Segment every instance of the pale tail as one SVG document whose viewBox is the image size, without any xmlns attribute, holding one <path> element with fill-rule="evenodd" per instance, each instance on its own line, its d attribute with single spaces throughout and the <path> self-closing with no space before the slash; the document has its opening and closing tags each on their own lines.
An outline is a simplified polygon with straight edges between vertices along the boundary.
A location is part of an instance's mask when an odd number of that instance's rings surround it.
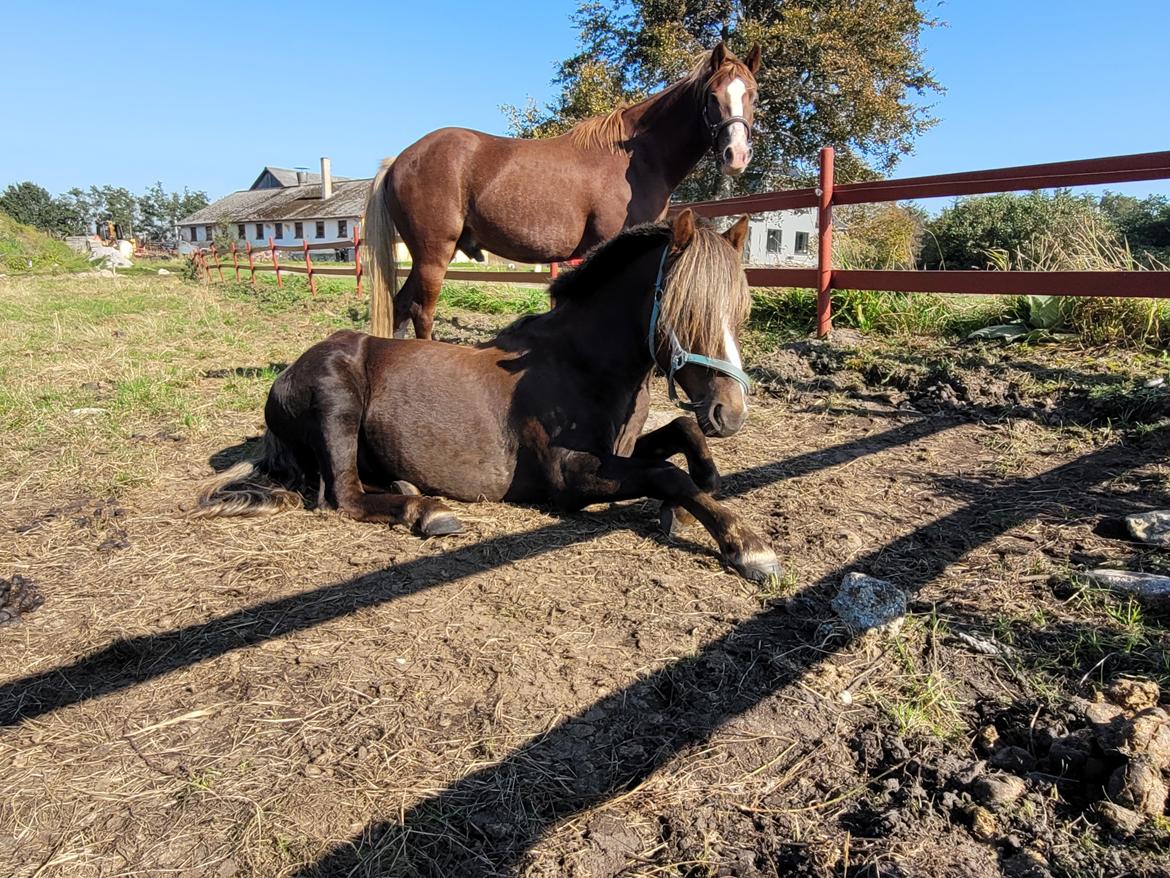
<svg viewBox="0 0 1170 878">
<path fill-rule="evenodd" d="M 390 195 L 387 191 L 386 177 L 393 163 L 393 159 L 385 159 L 372 183 L 365 211 L 363 238 L 367 249 L 368 280 L 370 284 L 372 329 L 375 335 L 389 336 L 393 331 L 393 298 L 396 291 L 390 289 L 391 279 L 394 275 L 395 245 L 396 236 L 389 206 Z"/>
<path fill-rule="evenodd" d="M 302 498 L 300 494 L 285 487 L 285 482 L 299 481 L 300 470 L 289 448 L 270 432 L 266 431 L 255 455 L 217 474 L 201 485 L 197 497 L 197 505 L 190 515 L 198 518 L 270 515 L 301 505 Z"/>
</svg>

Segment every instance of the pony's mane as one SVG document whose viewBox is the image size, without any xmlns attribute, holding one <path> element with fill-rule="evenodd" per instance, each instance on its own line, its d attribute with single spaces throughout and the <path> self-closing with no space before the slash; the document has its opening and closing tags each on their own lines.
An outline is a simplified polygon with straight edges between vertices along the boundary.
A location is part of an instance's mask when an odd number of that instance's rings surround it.
<svg viewBox="0 0 1170 878">
<path fill-rule="evenodd" d="M 567 134 L 571 143 L 580 148 L 622 153 L 626 148 L 626 137 L 622 113 L 630 106 L 623 104 L 610 112 L 585 119 L 571 128 Z M 754 83 L 755 79 L 745 64 L 739 60 L 726 59 L 715 71 L 709 71 L 711 52 L 707 51 L 701 54 L 686 75 L 647 98 L 642 102 L 653 100 L 667 92 L 685 88 L 707 88 L 726 71 Z"/>
<path fill-rule="evenodd" d="M 751 302 L 750 292 L 738 253 L 707 222 L 698 222 L 692 240 L 670 265 L 664 280 L 659 325 L 661 330 L 673 329 L 682 345 L 690 350 L 719 351 L 726 355 L 724 336 L 727 329 L 737 330 L 747 318 Z M 585 299 L 594 294 L 618 272 L 649 249 L 669 246 L 671 226 L 663 222 L 634 226 L 592 249 L 580 265 L 558 276 L 549 289 L 554 308 L 565 302 Z"/>
</svg>

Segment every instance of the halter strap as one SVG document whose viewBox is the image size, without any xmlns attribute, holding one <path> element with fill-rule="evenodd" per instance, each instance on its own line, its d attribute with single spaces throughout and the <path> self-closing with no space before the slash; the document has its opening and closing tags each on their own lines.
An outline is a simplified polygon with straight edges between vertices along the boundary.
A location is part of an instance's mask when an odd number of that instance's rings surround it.
<svg viewBox="0 0 1170 878">
<path fill-rule="evenodd" d="M 694 403 L 679 401 L 675 385 L 675 373 L 685 365 L 690 364 L 698 365 L 724 374 L 736 380 L 743 388 L 745 395 L 751 391 L 751 379 L 744 370 L 729 361 L 692 353 L 684 349 L 679 342 L 675 332 L 672 327 L 668 332 L 667 339 L 671 348 L 669 367 L 666 374 L 668 383 L 668 396 L 676 405 L 685 410 L 694 411 L 700 407 Z M 668 243 L 663 251 L 655 283 L 653 302 L 648 334 L 648 347 L 652 360 L 657 364 L 657 350 L 656 337 L 661 308 L 665 270 L 670 248 Z"/>
<path fill-rule="evenodd" d="M 718 146 L 719 138 L 723 130 L 737 123 L 741 123 L 745 126 L 747 143 L 749 152 L 752 148 L 752 127 L 746 118 L 741 115 L 732 116 L 714 123 L 709 120 L 706 107 L 703 108 L 703 120 L 710 132 L 711 146 L 712 152 L 718 155 Z"/>
</svg>

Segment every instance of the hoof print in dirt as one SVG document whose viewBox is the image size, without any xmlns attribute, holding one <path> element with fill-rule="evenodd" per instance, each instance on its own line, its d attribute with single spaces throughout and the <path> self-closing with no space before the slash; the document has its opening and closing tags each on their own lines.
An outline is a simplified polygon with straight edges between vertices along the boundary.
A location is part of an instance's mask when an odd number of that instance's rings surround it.
<svg viewBox="0 0 1170 878">
<path fill-rule="evenodd" d="M 857 572 L 849 572 L 843 579 L 839 590 L 832 602 L 832 608 L 850 629 L 858 633 L 874 630 L 890 634 L 896 633 L 902 627 L 907 609 L 906 593 L 889 582 Z"/>
<path fill-rule="evenodd" d="M 44 603 L 44 599 L 34 582 L 19 575 L 15 575 L 10 579 L 0 579 L 0 626 L 18 623 L 23 615 L 33 612 Z"/>
</svg>

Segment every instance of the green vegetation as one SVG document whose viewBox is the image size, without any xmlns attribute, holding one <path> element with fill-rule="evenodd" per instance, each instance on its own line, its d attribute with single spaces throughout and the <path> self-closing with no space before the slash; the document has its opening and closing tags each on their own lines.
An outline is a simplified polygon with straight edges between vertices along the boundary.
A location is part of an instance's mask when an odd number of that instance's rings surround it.
<svg viewBox="0 0 1170 878">
<path fill-rule="evenodd" d="M 14 274 L 81 271 L 89 267 L 85 258 L 75 253 L 65 244 L 26 224 L 17 221 L 0 212 L 0 271 Z"/>
</svg>

